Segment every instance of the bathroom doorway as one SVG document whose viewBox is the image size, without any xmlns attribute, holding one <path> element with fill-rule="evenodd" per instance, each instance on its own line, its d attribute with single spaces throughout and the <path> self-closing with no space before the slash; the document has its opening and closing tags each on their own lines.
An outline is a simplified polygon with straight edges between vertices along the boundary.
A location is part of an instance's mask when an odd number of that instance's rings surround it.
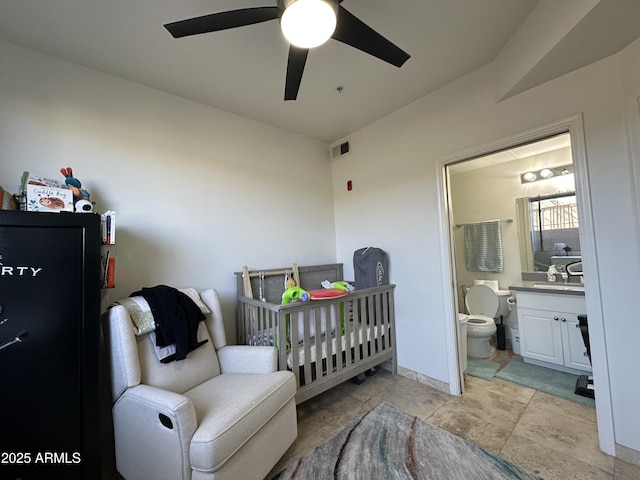
<svg viewBox="0 0 640 480">
<path fill-rule="evenodd" d="M 466 288 L 473 285 L 475 280 L 496 281 L 499 289 L 507 290 L 512 285 L 522 284 L 523 273 L 536 273 L 535 267 L 526 267 L 536 257 L 533 244 L 535 237 L 521 228 L 525 220 L 516 203 L 524 204 L 522 199 L 575 195 L 580 215 L 578 220 L 582 234 L 569 240 L 552 241 L 552 248 L 557 247 L 561 251 L 544 252 L 548 256 L 559 256 L 568 253 L 585 258 L 585 274 L 589 276 L 587 306 L 592 352 L 595 341 L 604 353 L 604 341 L 600 292 L 591 215 L 591 205 L 581 116 L 574 116 L 546 126 L 450 155 L 441 161 L 442 171 L 441 183 L 443 219 L 443 241 L 448 247 L 449 255 L 442 262 L 446 282 L 451 285 L 450 296 L 444 299 L 451 302 L 452 314 L 448 328 L 453 339 L 458 338 L 460 332 L 457 314 L 466 312 L 464 298 Z M 496 220 L 500 226 L 502 246 L 502 266 L 494 271 L 474 271 L 467 269 L 464 246 L 464 224 Z M 598 400 L 597 419 L 600 448 L 606 452 L 613 452 L 614 448 L 608 373 L 605 366 L 594 365 L 594 374 L 605 393 Z M 464 393 L 464 378 L 460 356 L 461 342 L 457 342 L 457 355 L 450 354 L 451 380 L 459 382 L 449 390 L 454 393 Z M 510 327 L 519 324 L 515 306 L 503 319 L 505 329 L 506 353 L 503 361 L 508 362 L 512 357 Z M 536 177 L 533 182 L 524 178 L 526 172 L 534 173 Z M 550 245 L 547 238 L 544 250 Z M 528 243 L 523 241 L 523 237 L 529 237 Z"/>
<path fill-rule="evenodd" d="M 580 260 L 579 220 L 577 212 L 570 133 L 562 133 L 494 153 L 465 160 L 447 166 L 450 213 L 453 225 L 450 232 L 453 245 L 452 269 L 457 287 L 455 294 L 459 313 L 467 314 L 481 312 L 469 312 L 465 304 L 467 289 L 480 282 L 493 285 L 499 293 L 500 302 L 508 302 L 508 310 L 503 309 L 495 320 L 497 334 L 492 334 L 491 343 L 492 350 L 512 350 L 512 338 L 517 338 L 518 321 L 514 301 L 506 292 L 510 286 L 522 284 L 523 273 L 546 272 L 552 263 L 565 264 L 570 259 Z M 490 242 L 486 235 L 495 235 Z"/>
</svg>

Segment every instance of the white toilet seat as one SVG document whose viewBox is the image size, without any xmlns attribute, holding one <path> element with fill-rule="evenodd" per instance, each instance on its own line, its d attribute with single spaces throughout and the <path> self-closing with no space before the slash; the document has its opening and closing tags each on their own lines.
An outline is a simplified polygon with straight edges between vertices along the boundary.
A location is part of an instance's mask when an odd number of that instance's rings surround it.
<svg viewBox="0 0 640 480">
<path fill-rule="evenodd" d="M 495 320 L 489 316 L 477 314 L 476 315 L 470 314 L 472 315 L 468 315 L 467 323 L 471 326 L 478 327 L 488 326 L 495 325 Z"/>
<path fill-rule="evenodd" d="M 499 300 L 495 291 L 487 285 L 479 284 L 469 288 L 465 297 L 465 304 L 470 314 L 486 316 L 492 318 L 496 317 L 499 307 Z"/>
</svg>

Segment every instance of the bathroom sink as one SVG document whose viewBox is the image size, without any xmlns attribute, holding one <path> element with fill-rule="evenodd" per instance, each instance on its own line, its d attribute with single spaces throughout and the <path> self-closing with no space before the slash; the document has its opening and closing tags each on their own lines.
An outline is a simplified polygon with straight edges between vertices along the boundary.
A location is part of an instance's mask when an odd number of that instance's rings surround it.
<svg viewBox="0 0 640 480">
<path fill-rule="evenodd" d="M 584 286 L 582 285 L 555 284 L 549 283 L 537 283 L 532 285 L 533 288 L 552 290 L 569 291 L 579 291 L 584 292 Z"/>
</svg>

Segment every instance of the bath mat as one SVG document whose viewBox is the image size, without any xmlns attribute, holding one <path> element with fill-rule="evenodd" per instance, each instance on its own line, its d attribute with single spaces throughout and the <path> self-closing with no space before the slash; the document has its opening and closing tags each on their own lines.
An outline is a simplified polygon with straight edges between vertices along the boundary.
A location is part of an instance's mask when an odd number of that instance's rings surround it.
<svg viewBox="0 0 640 480">
<path fill-rule="evenodd" d="M 440 428 L 423 421 L 387 403 L 383 402 L 360 419 L 346 427 L 339 433 L 289 465 L 286 469 L 275 476 L 272 480 L 311 479 L 318 480 L 389 479 L 406 480 L 427 479 L 456 480 L 532 480 L 541 478 L 530 474 L 510 463 Z"/>
<path fill-rule="evenodd" d="M 485 380 L 490 381 L 499 369 L 501 365 L 495 362 L 484 359 L 480 359 L 468 357 L 467 362 L 467 368 L 466 373 L 469 375 L 480 378 Z"/>
<path fill-rule="evenodd" d="M 555 370 L 517 360 L 511 360 L 504 368 L 498 372 L 495 376 L 502 379 L 538 390 L 588 406 L 595 407 L 595 402 L 593 399 L 574 394 L 574 390 L 578 376 L 569 373 Z"/>
</svg>

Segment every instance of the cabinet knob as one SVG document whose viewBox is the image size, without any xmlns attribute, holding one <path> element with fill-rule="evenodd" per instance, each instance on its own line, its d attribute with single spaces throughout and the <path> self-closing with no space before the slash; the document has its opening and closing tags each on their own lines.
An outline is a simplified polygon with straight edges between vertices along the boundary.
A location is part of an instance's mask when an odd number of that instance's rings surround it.
<svg viewBox="0 0 640 480">
<path fill-rule="evenodd" d="M 562 318 L 560 319 L 562 322 L 566 322 L 566 318 Z"/>
<path fill-rule="evenodd" d="M 559 317 L 556 316 L 552 318 L 555 320 L 556 321 L 560 320 L 559 319 Z"/>
</svg>

